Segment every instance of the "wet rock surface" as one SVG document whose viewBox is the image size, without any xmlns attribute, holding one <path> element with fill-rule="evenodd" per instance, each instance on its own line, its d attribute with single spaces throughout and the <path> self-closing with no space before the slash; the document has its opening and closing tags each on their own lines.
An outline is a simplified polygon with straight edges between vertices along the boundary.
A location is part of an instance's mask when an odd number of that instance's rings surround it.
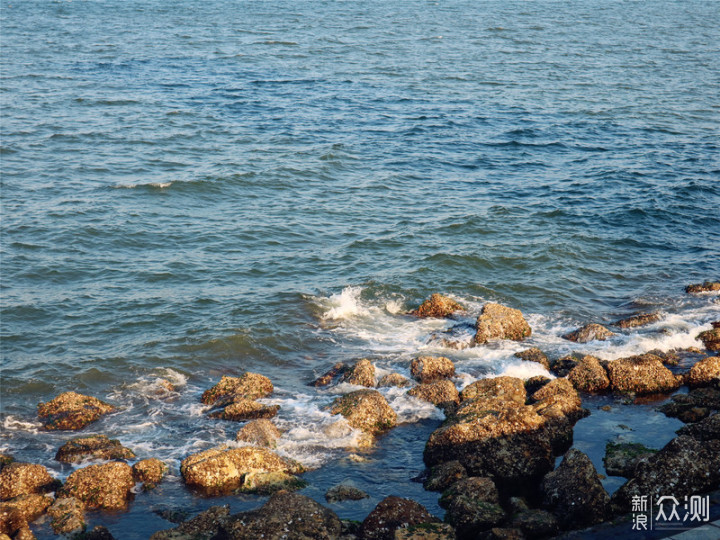
<svg viewBox="0 0 720 540">
<path fill-rule="evenodd" d="M 20 462 L 13 462 L 4 467 L 0 473 L 0 500 L 7 500 L 12 499 L 21 495 L 40 494 L 53 491 L 58 487 L 59 482 L 51 476 L 46 468 L 40 465 Z"/>
<path fill-rule="evenodd" d="M 445 520 L 454 526 L 459 539 L 466 539 L 477 538 L 480 533 L 505 522 L 506 516 L 504 511 L 499 504 L 499 496 L 497 488 L 490 478 L 476 477 L 470 477 L 459 481 L 444 492 L 440 500 L 440 505 L 447 509 Z"/>
<path fill-rule="evenodd" d="M 685 289 L 686 293 L 693 294 L 704 293 L 709 292 L 720 291 L 720 282 L 715 282 L 707 281 L 701 284 L 694 284 L 688 285 Z"/>
<path fill-rule="evenodd" d="M 613 324 L 623 329 L 626 329 L 640 327 L 652 324 L 659 321 L 662 316 L 658 313 L 649 313 L 645 314 L 640 314 L 628 317 L 617 321 Z"/>
<path fill-rule="evenodd" d="M 702 442 L 714 440 L 720 440 L 720 414 L 717 413 L 695 424 L 686 426 L 677 431 L 678 435 L 685 435 Z"/>
<path fill-rule="evenodd" d="M 495 339 L 504 339 L 520 341 L 531 336 L 532 332 L 531 328 L 519 310 L 493 303 L 488 303 L 483 308 L 476 322 L 476 334 L 474 339 L 474 343 L 479 345 Z"/>
<path fill-rule="evenodd" d="M 131 467 L 124 462 L 111 462 L 106 464 L 93 465 L 79 469 L 70 474 L 62 488 L 58 492 L 58 496 L 65 497 L 74 497 L 82 502 L 86 509 L 98 509 L 117 510 L 125 508 L 132 497 L 131 491 L 135 484 Z"/>
<path fill-rule="evenodd" d="M 108 413 L 115 411 L 115 407 L 96 398 L 72 392 L 65 392 L 48 402 L 38 404 L 38 416 L 43 423 L 43 428 L 47 430 L 79 430 Z"/>
<path fill-rule="evenodd" d="M 574 368 L 568 373 L 567 378 L 578 391 L 589 393 L 598 393 L 607 390 L 610 386 L 610 381 L 606 371 L 597 358 L 587 355 L 578 361 Z"/>
<path fill-rule="evenodd" d="M 75 497 L 61 497 L 57 498 L 48 510 L 48 514 L 51 518 L 51 527 L 56 534 L 65 534 L 85 528 L 84 504 Z"/>
<path fill-rule="evenodd" d="M 455 374 L 455 368 L 454 364 L 449 358 L 441 357 L 422 356 L 417 358 L 413 359 L 410 366 L 411 374 L 415 379 L 421 383 L 426 384 L 434 382 L 443 379 L 452 378 Z"/>
<path fill-rule="evenodd" d="M 229 519 L 230 514 L 228 506 L 214 506 L 175 528 L 154 533 L 149 540 L 209 540 L 217 535 L 221 526 Z"/>
<path fill-rule="evenodd" d="M 216 411 L 210 414 L 211 418 L 233 421 L 244 421 L 263 418 L 267 419 L 276 416 L 280 408 L 278 405 L 266 405 L 250 399 L 240 398 L 236 398 L 235 401 L 225 406 L 222 410 Z"/>
<path fill-rule="evenodd" d="M 562 336 L 563 339 L 579 343 L 586 343 L 592 341 L 604 341 L 614 336 L 615 334 L 605 327 L 596 323 L 590 323 L 576 330 Z"/>
<path fill-rule="evenodd" d="M 325 499 L 330 503 L 334 503 L 349 500 L 361 500 L 369 497 L 367 493 L 353 486 L 345 484 L 339 484 L 329 489 L 325 494 Z"/>
<path fill-rule="evenodd" d="M 642 394 L 664 393 L 676 390 L 680 385 L 680 379 L 664 366 L 661 358 L 650 354 L 644 354 L 615 360 L 607 364 L 607 370 L 612 390 L 620 392 Z"/>
<path fill-rule="evenodd" d="M 686 383 L 691 387 L 712 386 L 720 389 L 720 356 L 712 356 L 699 361 L 690 369 L 685 378 Z"/>
<path fill-rule="evenodd" d="M 527 395 L 531 395 L 553 380 L 549 378 L 541 375 L 527 379 L 524 384 Z"/>
<path fill-rule="evenodd" d="M 526 350 L 515 353 L 514 356 L 526 361 L 534 362 L 540 364 L 548 370 L 550 369 L 550 365 L 549 361 L 547 357 L 540 349 L 536 348 L 531 348 Z"/>
<path fill-rule="evenodd" d="M 524 382 L 520 379 L 515 377 L 501 376 L 499 377 L 481 379 L 470 384 L 460 393 L 461 401 L 467 401 L 475 399 L 494 398 L 504 401 L 510 401 L 520 405 L 524 405 L 527 399 L 527 395 Z"/>
<path fill-rule="evenodd" d="M 132 466 L 132 471 L 134 479 L 138 482 L 143 482 L 143 489 L 152 489 L 160 483 L 169 469 L 167 464 L 156 458 L 151 458 L 149 459 L 141 460 Z"/>
<path fill-rule="evenodd" d="M 16 535 L 22 530 L 28 528 L 28 525 L 44 514 L 53 501 L 50 497 L 37 494 L 32 494 L 28 495 L 21 495 L 10 500 L 0 503 L 0 532 L 9 535 Z"/>
<path fill-rule="evenodd" d="M 710 351 L 716 352 L 720 351 L 720 328 L 713 323 L 714 327 L 710 330 L 705 331 L 700 333 L 697 338 L 702 341 L 706 349 Z"/>
<path fill-rule="evenodd" d="M 430 514 L 425 507 L 414 501 L 396 496 L 389 496 L 382 500 L 365 519 L 360 527 L 359 536 L 362 540 L 394 540 L 396 530 L 427 523 L 439 522 L 439 520 Z"/>
<path fill-rule="evenodd" d="M 408 391 L 408 395 L 412 396 L 431 403 L 447 411 L 453 410 L 460 403 L 459 393 L 452 381 L 446 380 L 442 380 L 427 384 L 421 384 Z"/>
<path fill-rule="evenodd" d="M 499 504 L 500 500 L 498 489 L 492 479 L 485 477 L 468 477 L 461 479 L 453 484 L 447 489 L 443 493 L 439 501 L 440 506 L 444 508 L 449 508 L 453 501 L 460 497 L 470 498 L 477 501 Z"/>
<path fill-rule="evenodd" d="M 79 463 L 84 460 L 90 459 L 107 460 L 127 460 L 135 458 L 135 454 L 129 449 L 125 447 L 116 439 L 110 439 L 104 435 L 93 435 L 93 436 L 73 438 L 60 447 L 55 456 L 55 460 L 66 463 Z"/>
<path fill-rule="evenodd" d="M 616 443 L 610 442 L 606 444 L 606 451 L 603 460 L 607 475 L 620 476 L 627 478 L 631 478 L 634 474 L 635 469 L 640 460 L 647 458 L 655 454 L 657 450 L 648 448 L 642 444 L 636 443 Z"/>
<path fill-rule="evenodd" d="M 720 409 L 720 389 L 712 387 L 695 388 L 687 394 L 677 394 L 672 397 L 670 402 L 660 407 L 659 410 L 668 416 L 677 418 L 684 422 L 697 422 L 705 418 L 714 410 Z"/>
<path fill-rule="evenodd" d="M 464 310 L 463 306 L 451 299 L 437 293 L 433 293 L 430 298 L 426 300 L 415 310 L 409 313 L 412 315 L 423 318 L 427 317 L 444 318 L 450 317 L 455 313 Z"/>
<path fill-rule="evenodd" d="M 467 472 L 459 461 L 455 460 L 439 464 L 432 468 L 423 483 L 424 490 L 433 491 L 438 491 L 443 492 L 459 481 L 467 478 Z"/>
<path fill-rule="evenodd" d="M 236 441 L 247 443 L 257 446 L 271 448 L 276 447 L 276 442 L 282 435 L 281 431 L 268 419 L 258 419 L 249 422 L 238 431 L 236 435 Z"/>
<path fill-rule="evenodd" d="M 239 377 L 235 377 L 223 376 L 218 384 L 203 393 L 201 400 L 202 404 L 217 406 L 223 406 L 232 403 L 237 399 L 241 399 L 254 400 L 268 396 L 274 391 L 273 385 L 269 378 L 255 373 L 247 372 Z"/>
<path fill-rule="evenodd" d="M 397 425 L 397 415 L 388 404 L 386 399 L 378 392 L 374 390 L 359 390 L 337 398 L 333 403 L 329 412 L 334 415 L 341 415 L 346 418 L 349 424 L 353 427 L 370 434 L 377 435 Z"/>
<path fill-rule="evenodd" d="M 378 383 L 377 387 L 396 387 L 403 388 L 411 385 L 411 381 L 399 373 L 391 373 L 381 377 Z"/>
<path fill-rule="evenodd" d="M 551 361 L 551 369 L 552 373 L 558 377 L 566 377 L 577 365 L 579 358 L 569 355 Z"/>
<path fill-rule="evenodd" d="M 355 365 L 350 368 L 343 374 L 342 381 L 350 384 L 374 388 L 377 384 L 376 373 L 375 366 L 367 359 L 360 359 Z"/>
<path fill-rule="evenodd" d="M 322 387 L 327 386 L 340 379 L 341 376 L 347 371 L 348 367 L 342 362 L 338 362 L 331 368 L 322 375 L 309 384 L 309 386 Z"/>
<path fill-rule="evenodd" d="M 521 530 L 527 537 L 532 539 L 539 538 L 545 538 L 553 536 L 559 533 L 560 528 L 558 520 L 555 515 L 547 511 L 539 509 L 529 509 L 513 516 L 511 523 L 513 527 Z"/>
</svg>

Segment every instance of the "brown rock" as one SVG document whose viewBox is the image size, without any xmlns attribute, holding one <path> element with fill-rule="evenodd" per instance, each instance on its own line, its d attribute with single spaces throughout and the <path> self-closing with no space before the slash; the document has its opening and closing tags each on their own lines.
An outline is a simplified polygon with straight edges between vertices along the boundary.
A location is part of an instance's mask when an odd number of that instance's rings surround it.
<svg viewBox="0 0 720 540">
<path fill-rule="evenodd" d="M 337 398 L 333 403 L 329 412 L 334 415 L 340 414 L 345 417 L 351 426 L 360 430 L 374 435 L 379 434 L 397 425 L 397 415 L 392 409 L 382 395 L 375 390 L 359 390 Z"/>
<path fill-rule="evenodd" d="M 330 385 L 334 381 L 338 379 L 345 373 L 348 368 L 344 363 L 338 361 L 333 367 L 318 378 L 314 382 L 309 383 L 309 386 L 322 387 Z"/>
<path fill-rule="evenodd" d="M 396 387 L 403 388 L 408 386 L 412 383 L 405 377 L 398 373 L 391 373 L 384 376 L 378 381 L 378 387 Z"/>
<path fill-rule="evenodd" d="M 18 462 L 13 462 L 3 468 L 0 472 L 0 500 L 8 500 L 23 495 L 44 493 L 54 491 L 58 485 L 58 481 L 51 476 L 45 467 L 40 465 Z"/>
<path fill-rule="evenodd" d="M 633 328 L 648 325 L 658 321 L 662 318 L 659 313 L 651 313 L 649 314 L 641 314 L 622 319 L 615 322 L 614 325 L 624 329 Z"/>
<path fill-rule="evenodd" d="M 246 491 L 263 491 L 266 486 L 296 482 L 299 487 L 301 482 L 291 476 L 305 471 L 298 462 L 279 456 L 266 448 L 246 447 L 230 449 L 222 445 L 190 456 L 182 461 L 180 471 L 187 485 L 200 489 L 210 495 L 229 493 L 235 490 Z"/>
<path fill-rule="evenodd" d="M 432 468 L 427 479 L 424 481 L 423 488 L 429 491 L 445 491 L 452 485 L 461 480 L 467 478 L 467 472 L 461 463 L 456 460 L 442 463 Z"/>
<path fill-rule="evenodd" d="M 618 443 L 608 442 L 606 445 L 606 452 L 603 460 L 607 475 L 620 476 L 627 478 L 631 478 L 634 474 L 635 469 L 640 460 L 647 458 L 655 454 L 657 450 L 648 448 L 641 444 L 637 443 Z"/>
<path fill-rule="evenodd" d="M 51 525 L 55 534 L 67 534 L 85 527 L 84 507 L 81 501 L 73 497 L 58 497 L 48 510 L 48 515 L 52 518 Z"/>
<path fill-rule="evenodd" d="M 481 398 L 497 398 L 504 401 L 511 401 L 521 405 L 525 404 L 527 397 L 524 382 L 520 379 L 515 377 L 502 376 L 498 377 L 481 379 L 470 384 L 460 394 L 461 401 L 466 401 Z"/>
<path fill-rule="evenodd" d="M 133 476 L 136 481 L 143 483 L 144 490 L 152 489 L 158 485 L 169 469 L 167 464 L 156 458 L 151 458 L 149 459 L 142 460 L 133 465 L 132 470 Z"/>
<path fill-rule="evenodd" d="M 273 392 L 274 388 L 270 379 L 264 376 L 246 371 L 241 377 L 233 377 L 223 376 L 218 384 L 203 393 L 201 400 L 203 404 L 220 406 L 234 402 L 238 398 L 253 400 L 268 396 Z"/>
<path fill-rule="evenodd" d="M 435 381 L 452 377 L 455 375 L 455 367 L 452 361 L 445 357 L 438 357 L 422 356 L 415 359 L 411 362 L 411 374 L 415 379 L 424 384 L 431 383 Z"/>
<path fill-rule="evenodd" d="M 429 299 L 424 301 L 418 308 L 409 314 L 419 317 L 433 317 L 440 318 L 451 317 L 454 313 L 464 310 L 463 306 L 448 297 L 435 293 L 434 292 Z"/>
<path fill-rule="evenodd" d="M 52 498 L 37 494 L 32 494 L 28 495 L 21 495 L 10 500 L 0 503 L 0 532 L 10 535 L 15 535 L 21 530 L 28 527 L 28 524 L 34 521 L 44 514 L 47 509 L 53 502 Z"/>
<path fill-rule="evenodd" d="M 422 400 L 427 401 L 445 410 L 453 410 L 460 402 L 458 391 L 452 381 L 446 380 L 440 380 L 429 384 L 421 384 L 408 391 L 408 395 L 415 397 Z"/>
<path fill-rule="evenodd" d="M 382 500 L 364 520 L 360 529 L 360 538 L 364 540 L 394 540 L 395 530 L 425 523 L 434 523 L 440 521 L 428 513 L 425 507 L 414 501 L 394 496 L 389 496 Z"/>
<path fill-rule="evenodd" d="M 533 394 L 532 399 L 535 403 L 531 406 L 545 421 L 544 431 L 554 454 L 561 454 L 569 449 L 573 441 L 573 426 L 579 419 L 588 415 L 589 411 L 583 408 L 580 397 L 571 384 L 567 379 L 555 379 Z"/>
<path fill-rule="evenodd" d="M 184 523 L 173 529 L 158 531 L 151 536 L 149 540 L 209 540 L 217 535 L 220 529 L 229 519 L 229 506 L 213 506 Z"/>
<path fill-rule="evenodd" d="M 65 392 L 52 400 L 38 405 L 38 416 L 44 423 L 43 427 L 47 430 L 79 430 L 98 419 L 103 415 L 114 411 L 115 407 L 92 397 L 72 392 Z"/>
<path fill-rule="evenodd" d="M 345 484 L 339 484 L 329 489 L 325 495 L 325 499 L 330 503 L 334 503 L 349 500 L 361 500 L 369 497 L 365 492 L 353 486 Z"/>
<path fill-rule="evenodd" d="M 258 509 L 233 515 L 220 525 L 217 538 L 232 540 L 282 539 L 295 540 L 334 540 L 340 537 L 342 525 L 336 514 L 309 498 L 299 494 L 282 491 L 271 496 L 267 503 Z"/>
<path fill-rule="evenodd" d="M 720 282 L 713 282 L 707 281 L 701 284 L 693 284 L 686 287 L 685 291 L 688 293 L 693 294 L 709 292 L 720 291 Z"/>
<path fill-rule="evenodd" d="M 616 335 L 605 327 L 599 324 L 591 323 L 580 328 L 574 331 L 564 335 L 561 337 L 567 340 L 580 343 L 586 343 L 593 340 L 604 341 Z"/>
<path fill-rule="evenodd" d="M 720 357 L 715 356 L 706 358 L 696 363 L 690 370 L 685 379 L 688 385 L 692 387 L 713 386 L 720 388 Z"/>
<path fill-rule="evenodd" d="M 680 385 L 680 380 L 668 369 L 664 366 L 661 359 L 653 355 L 645 354 L 643 355 L 630 357 L 615 360 L 607 364 L 607 370 L 612 389 L 621 392 L 632 392 L 638 394 L 662 393 L 676 390 Z"/>
<path fill-rule="evenodd" d="M 79 469 L 70 474 L 62 488 L 58 492 L 59 497 L 74 497 L 80 500 L 87 509 L 96 509 L 94 508 L 113 510 L 125 509 L 132 496 L 131 491 L 135 484 L 131 467 L 123 462 L 111 462 L 92 466 Z"/>
<path fill-rule="evenodd" d="M 589 393 L 596 393 L 604 391 L 608 389 L 610 385 L 606 370 L 602 366 L 597 358 L 587 355 L 581 359 L 573 369 L 568 374 L 568 379 L 577 390 Z"/>
<path fill-rule="evenodd" d="M 35 536 L 29 527 L 25 527 L 18 530 L 13 540 L 36 540 Z"/>
<path fill-rule="evenodd" d="M 700 333 L 696 338 L 702 341 L 706 349 L 710 351 L 720 351 L 720 327 L 713 327 L 712 329 Z"/>
<path fill-rule="evenodd" d="M 126 460 L 135 458 L 135 454 L 115 439 L 110 439 L 104 435 L 94 435 L 86 437 L 79 437 L 71 439 L 61 446 L 55 456 L 55 460 L 66 463 L 79 463 L 87 459 L 110 460 Z"/>
<path fill-rule="evenodd" d="M 367 359 L 361 359 L 343 375 L 342 382 L 346 382 L 350 384 L 368 387 L 376 387 L 377 382 L 374 365 Z"/>
<path fill-rule="evenodd" d="M 237 432 L 236 439 L 239 442 L 244 442 L 252 444 L 256 446 L 272 448 L 276 446 L 277 439 L 281 437 L 281 432 L 270 420 L 264 419 L 258 419 L 250 422 Z"/>
<path fill-rule="evenodd" d="M 477 331 L 474 340 L 476 344 L 483 344 L 493 339 L 506 339 L 518 341 L 531 336 L 532 331 L 530 327 L 519 310 L 492 303 L 488 303 L 483 308 L 481 314 L 478 318 L 476 324 Z"/>
<path fill-rule="evenodd" d="M 547 356 L 539 349 L 534 347 L 529 349 L 515 353 L 514 356 L 519 358 L 525 361 L 529 361 L 541 364 L 544 367 L 549 370 L 550 366 Z"/>
<path fill-rule="evenodd" d="M 214 418 L 232 421 L 243 421 L 264 418 L 271 418 L 277 415 L 280 408 L 278 405 L 265 405 L 250 399 L 240 398 L 236 398 L 236 400 L 228 405 L 223 409 L 212 413 L 208 416 Z"/>
<path fill-rule="evenodd" d="M 565 455 L 558 469 L 546 475 L 541 484 L 544 504 L 557 516 L 562 528 L 580 528 L 604 521 L 610 516 L 609 507 L 610 498 L 601 483 L 598 474 L 589 458 L 583 453 L 575 449 L 571 449 Z"/>
</svg>

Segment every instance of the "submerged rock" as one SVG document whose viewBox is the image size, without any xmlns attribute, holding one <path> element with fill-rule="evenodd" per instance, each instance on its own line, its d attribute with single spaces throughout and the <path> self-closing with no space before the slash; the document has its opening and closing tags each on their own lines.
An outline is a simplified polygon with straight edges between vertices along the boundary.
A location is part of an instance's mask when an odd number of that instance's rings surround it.
<svg viewBox="0 0 720 540">
<path fill-rule="evenodd" d="M 244 421 L 263 418 L 267 419 L 276 416 L 280 408 L 278 405 L 266 405 L 250 399 L 241 398 L 237 398 L 234 402 L 226 405 L 224 409 L 214 412 L 209 415 L 212 418 L 233 421 Z"/>
<path fill-rule="evenodd" d="M 325 494 L 325 499 L 330 503 L 334 503 L 349 500 L 361 500 L 369 497 L 367 493 L 353 486 L 345 484 L 339 484 L 329 489 Z"/>
<path fill-rule="evenodd" d="M 476 327 L 477 331 L 474 340 L 475 344 L 483 344 L 494 339 L 507 339 L 517 341 L 524 339 L 531 336 L 532 330 L 524 318 L 520 310 L 515 309 L 493 303 L 488 303 L 483 308 L 481 313 L 476 322 Z"/>
<path fill-rule="evenodd" d="M 281 436 L 281 432 L 269 419 L 258 419 L 250 422 L 237 432 L 236 439 L 239 442 L 244 442 L 252 444 L 256 446 L 272 448 L 276 447 L 276 442 Z"/>
<path fill-rule="evenodd" d="M 375 390 L 359 390 L 337 398 L 333 403 L 330 409 L 331 414 L 344 416 L 351 426 L 365 432 L 375 435 L 379 434 L 397 425 L 397 415 L 389 405 L 385 398 Z"/>
<path fill-rule="evenodd" d="M 383 376 L 378 382 L 378 387 L 396 387 L 403 388 L 408 386 L 411 384 L 409 380 L 401 374 L 397 373 L 391 373 Z"/>
<path fill-rule="evenodd" d="M 147 490 L 155 488 L 162 480 L 169 469 L 167 464 L 156 458 L 151 458 L 149 459 L 141 460 L 132 466 L 132 472 L 135 480 L 143 483 L 143 488 Z"/>
<path fill-rule="evenodd" d="M 605 327 L 596 323 L 590 323 L 574 331 L 562 336 L 562 338 L 571 341 L 581 343 L 586 343 L 594 340 L 603 341 L 613 337 L 615 334 Z"/>
<path fill-rule="evenodd" d="M 39 494 L 50 492 L 55 490 L 60 483 L 49 474 L 48 470 L 42 465 L 19 462 L 12 462 L 0 471 L 0 500 L 8 500 L 22 495 Z"/>
<path fill-rule="evenodd" d="M 48 402 L 38 404 L 38 416 L 43 423 L 43 428 L 47 430 L 79 430 L 108 413 L 115 411 L 115 407 L 96 398 L 72 392 L 65 392 Z"/>
<path fill-rule="evenodd" d="M 568 379 L 577 390 L 589 393 L 596 393 L 604 391 L 608 389 L 610 384 L 606 370 L 595 357 L 587 355 L 577 362 L 576 366 L 567 375 Z"/>
<path fill-rule="evenodd" d="M 309 386 L 321 387 L 330 385 L 336 380 L 337 380 L 345 373 L 348 368 L 344 363 L 338 361 L 333 367 L 318 378 L 309 384 Z"/>
<path fill-rule="evenodd" d="M 84 460 L 88 459 L 111 460 L 126 460 L 135 458 L 135 454 L 129 449 L 125 447 L 116 439 L 110 439 L 104 435 L 94 435 L 86 437 L 79 437 L 71 439 L 58 449 L 54 460 L 66 463 L 79 463 Z"/>
<path fill-rule="evenodd" d="M 241 377 L 235 377 L 223 376 L 219 383 L 204 392 L 201 398 L 202 403 L 208 405 L 222 406 L 232 403 L 238 399 L 254 400 L 270 395 L 274 390 L 272 382 L 265 376 L 249 372 L 245 372 Z"/>
<path fill-rule="evenodd" d="M 642 394 L 662 393 L 676 390 L 680 385 L 680 379 L 664 366 L 660 358 L 650 354 L 644 354 L 615 360 L 607 364 L 607 371 L 611 384 L 611 388 L 615 391 Z"/>
<path fill-rule="evenodd" d="M 441 380 L 428 384 L 421 384 L 408 391 L 408 395 L 415 397 L 422 400 L 427 401 L 445 410 L 452 410 L 458 405 L 460 400 L 458 391 L 452 381 L 446 380 Z"/>
<path fill-rule="evenodd" d="M 439 357 L 421 356 L 413 360 L 410 367 L 412 376 L 418 381 L 424 384 L 431 383 L 443 379 L 452 378 L 455 374 L 455 367 L 453 362 L 449 359 L 445 357 Z"/>
<path fill-rule="evenodd" d="M 583 453 L 576 449 L 571 449 L 565 455 L 558 469 L 546 475 L 541 484 L 544 505 L 556 515 L 562 528 L 580 528 L 604 521 L 610 516 L 609 508 L 610 498 L 601 483 L 598 474 L 589 458 Z"/>
<path fill-rule="evenodd" d="M 149 540 L 209 540 L 217 535 L 221 526 L 229 519 L 229 506 L 214 506 L 183 523 L 173 529 L 158 531 L 151 536 Z"/>
<path fill-rule="evenodd" d="M 92 465 L 77 470 L 70 474 L 62 488 L 58 492 L 59 497 L 74 497 L 82 502 L 85 508 L 92 509 L 120 510 L 125 508 L 132 497 L 131 491 L 135 484 L 131 467 L 123 462 L 112 462 L 96 465 Z"/>
<path fill-rule="evenodd" d="M 58 497 L 48 510 L 48 514 L 51 518 L 51 527 L 56 534 L 67 534 L 85 528 L 84 504 L 75 497 Z"/>
<path fill-rule="evenodd" d="M 640 460 L 647 458 L 657 453 L 657 450 L 648 448 L 641 444 L 637 443 L 618 443 L 608 442 L 603 460 L 606 471 L 608 475 L 630 478 L 633 476 L 636 467 Z"/>
<path fill-rule="evenodd" d="M 233 515 L 222 522 L 219 527 L 218 537 L 227 540 L 255 540 L 263 538 L 272 539 L 305 540 L 303 539 L 333 540 L 339 538 L 342 530 L 342 524 L 335 513 L 307 497 L 299 494 L 281 491 L 272 495 L 266 503 L 258 509 Z"/>
<path fill-rule="evenodd" d="M 222 446 L 191 455 L 182 461 L 180 470 L 186 484 L 202 490 L 209 495 L 217 495 L 231 492 L 235 490 L 246 491 L 270 491 L 275 487 L 301 487 L 302 482 L 292 475 L 304 472 L 302 465 L 290 459 L 281 457 L 268 449 L 253 447 L 230 448 Z"/>
<path fill-rule="evenodd" d="M 720 327 L 716 326 L 715 327 L 716 323 L 712 323 L 714 327 L 710 330 L 705 331 L 700 333 L 696 338 L 702 341 L 706 349 L 710 351 L 720 351 Z"/>
<path fill-rule="evenodd" d="M 434 292 L 430 298 L 426 300 L 415 310 L 409 313 L 412 315 L 423 318 L 428 317 L 445 318 L 450 317 L 455 313 L 459 311 L 464 311 L 464 307 L 452 299 Z"/>
<path fill-rule="evenodd" d="M 29 524 L 42 516 L 53 501 L 50 497 L 37 494 L 32 494 L 28 495 L 21 495 L 10 500 L 0 503 L 0 532 L 9 535 L 17 535 L 22 529 L 27 529 Z"/>
<path fill-rule="evenodd" d="M 550 369 L 549 361 L 547 357 L 540 349 L 534 347 L 529 349 L 515 353 L 514 356 L 519 358 L 525 361 L 535 362 L 540 364 L 548 370 Z"/>
<path fill-rule="evenodd" d="M 456 460 L 442 463 L 432 468 L 429 473 L 423 484 L 424 489 L 430 491 L 438 491 L 442 492 L 448 489 L 452 485 L 461 480 L 467 478 L 467 472 L 461 463 Z"/>
<path fill-rule="evenodd" d="M 720 291 L 720 282 L 715 282 L 707 281 L 701 284 L 696 284 L 688 285 L 685 289 L 686 293 L 693 294 L 709 292 Z"/>
<path fill-rule="evenodd" d="M 648 325 L 656 322 L 661 319 L 661 315 L 658 313 L 651 313 L 647 314 L 640 314 L 619 320 L 612 324 L 623 329 L 634 328 Z"/>
<path fill-rule="evenodd" d="M 414 501 L 394 496 L 389 496 L 382 500 L 365 519 L 360 528 L 360 537 L 364 540 L 394 540 L 396 530 L 427 523 L 436 523 L 440 521 L 429 513 L 425 507 Z"/>
<path fill-rule="evenodd" d="M 361 359 L 352 367 L 345 372 L 341 381 L 350 384 L 368 387 L 375 387 L 377 383 L 375 366 L 367 359 Z"/>
<path fill-rule="evenodd" d="M 686 376 L 685 380 L 690 387 L 713 386 L 720 388 L 720 355 L 703 359 L 696 363 L 690 370 Z"/>
</svg>

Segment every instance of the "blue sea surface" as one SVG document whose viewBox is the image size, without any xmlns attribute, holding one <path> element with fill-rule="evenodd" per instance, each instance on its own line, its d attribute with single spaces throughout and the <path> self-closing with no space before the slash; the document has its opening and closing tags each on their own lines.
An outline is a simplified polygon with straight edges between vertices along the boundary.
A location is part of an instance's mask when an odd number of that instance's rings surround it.
<svg viewBox="0 0 720 540">
<path fill-rule="evenodd" d="M 720 316 L 718 295 L 686 296 L 684 285 L 720 277 L 720 13 L 717 1 L 384 1 L 76 0 L 70 1 L 0 0 L 2 229 L 0 260 L 2 387 L 0 448 L 23 460 L 42 463 L 63 479 L 73 468 L 53 461 L 55 451 L 72 434 L 39 431 L 35 405 L 70 389 L 120 404 L 121 410 L 84 430 L 116 437 L 143 457 L 159 457 L 171 463 L 171 476 L 157 491 L 139 494 L 128 513 L 90 515 L 91 524 L 105 523 L 118 538 L 142 538 L 173 525 L 152 512 L 165 506 L 195 510 L 229 502 L 233 511 L 256 507 L 263 499 L 252 495 L 205 500 L 185 490 L 179 477 L 178 462 L 191 453 L 234 439 L 237 424 L 208 419 L 198 397 L 221 377 L 251 370 L 271 377 L 277 391 L 268 401 L 282 406 L 277 422 L 287 432 L 278 450 L 314 467 L 306 493 L 321 501 L 326 488 L 346 480 L 368 491 L 370 500 L 331 506 L 343 518 L 361 519 L 387 494 L 410 496 L 440 515 L 436 496 L 409 479 L 423 471 L 422 448 L 443 415 L 395 390 L 383 390 L 404 423 L 361 460 L 326 430 L 336 420 L 324 409 L 337 394 L 305 385 L 336 362 L 369 357 L 380 371 L 408 373 L 409 360 L 418 354 L 441 354 L 456 361 L 461 384 L 491 374 L 537 374 L 512 354 L 530 344 L 556 354 L 580 350 L 611 359 L 648 350 L 700 345 L 694 337 Z M 522 309 L 534 329 L 531 341 L 455 351 L 432 339 L 453 323 L 417 320 L 403 314 L 435 291 L 452 295 L 476 316 L 486 300 Z M 659 310 L 663 320 L 648 328 L 619 333 L 615 340 L 578 349 L 558 336 L 587 322 L 609 323 L 625 315 Z M 661 416 L 647 435 L 664 444 L 677 426 Z M 48 523 L 38 525 L 37 538 L 52 537 Z"/>
</svg>

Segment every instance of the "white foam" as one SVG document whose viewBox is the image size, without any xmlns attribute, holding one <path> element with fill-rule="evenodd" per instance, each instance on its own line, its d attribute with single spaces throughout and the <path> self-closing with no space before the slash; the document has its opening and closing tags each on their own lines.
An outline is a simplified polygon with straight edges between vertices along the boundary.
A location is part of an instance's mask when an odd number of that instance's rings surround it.
<svg viewBox="0 0 720 540">
<path fill-rule="evenodd" d="M 35 434 L 38 434 L 42 425 L 40 422 L 23 420 L 12 415 L 7 415 L 3 421 L 3 428 L 6 430 L 19 431 L 23 431 Z"/>
<path fill-rule="evenodd" d="M 326 302 L 330 308 L 321 316 L 326 320 L 333 320 L 344 319 L 367 312 L 361 303 L 360 298 L 362 290 L 360 287 L 345 287 L 340 294 L 335 294 L 329 297 Z"/>
<path fill-rule="evenodd" d="M 498 376 L 507 376 L 520 378 L 526 380 L 535 376 L 544 376 L 550 378 L 555 378 L 542 365 L 536 362 L 532 362 L 519 360 L 510 362 L 504 366 L 498 374 Z"/>
</svg>

